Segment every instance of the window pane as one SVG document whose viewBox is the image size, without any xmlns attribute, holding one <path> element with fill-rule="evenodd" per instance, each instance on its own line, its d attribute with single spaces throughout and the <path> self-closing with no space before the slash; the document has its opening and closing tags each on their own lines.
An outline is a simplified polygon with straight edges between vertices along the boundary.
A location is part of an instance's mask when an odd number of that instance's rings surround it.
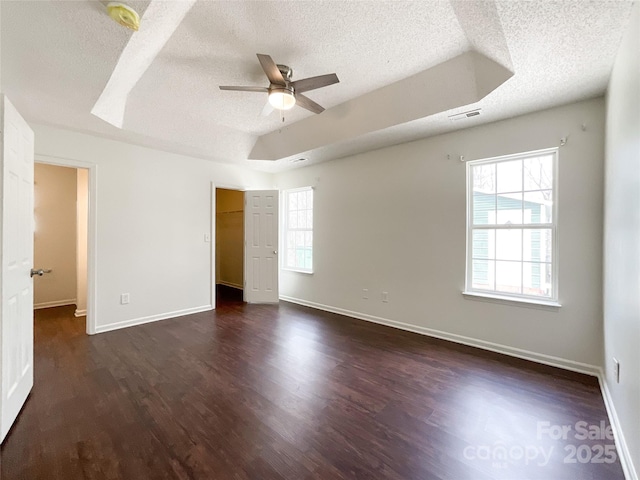
<svg viewBox="0 0 640 480">
<path fill-rule="evenodd" d="M 312 250 L 309 248 L 307 248 L 305 252 L 305 259 L 304 268 L 307 269 L 311 269 L 312 267 Z"/>
<path fill-rule="evenodd" d="M 472 288 L 476 289 L 491 290 L 495 290 L 494 275 L 494 261 L 488 260 L 473 260 L 472 267 Z"/>
<path fill-rule="evenodd" d="M 552 297 L 553 293 L 551 264 L 541 263 L 525 262 L 523 265 L 523 294 L 547 297 Z"/>
<path fill-rule="evenodd" d="M 523 205 L 522 200 L 522 193 L 510 193 L 497 196 L 497 221 L 489 223 L 506 224 L 511 224 L 518 225 L 522 224 L 522 209 Z"/>
<path fill-rule="evenodd" d="M 517 192 L 522 191 L 522 161 L 519 160 L 512 161 L 500 162 L 496 164 L 497 174 L 497 193 L 506 192 Z"/>
<path fill-rule="evenodd" d="M 518 295 L 540 296 L 547 298 L 554 298 L 553 272 L 556 259 L 553 210 L 557 197 L 553 189 L 556 154 L 532 155 L 528 158 L 519 157 L 492 163 L 470 164 L 469 193 L 471 213 L 471 242 L 468 262 L 471 262 L 468 288 Z"/>
<path fill-rule="evenodd" d="M 546 155 L 548 156 L 537 157 L 525 159 L 523 163 L 524 169 L 524 190 L 541 190 L 552 189 L 553 185 L 553 155 Z"/>
<path fill-rule="evenodd" d="M 311 188 L 304 188 L 293 191 L 288 190 L 284 192 L 284 201 L 285 209 L 283 216 L 286 220 L 286 231 L 284 234 L 285 243 L 283 247 L 286 251 L 283 266 L 291 268 L 312 270 L 313 248 L 313 233 L 312 229 L 313 211 L 313 192 Z"/>
<path fill-rule="evenodd" d="M 473 224 L 477 225 L 494 224 L 496 217 L 495 212 L 496 196 L 492 194 L 486 194 L 474 191 L 473 196 Z"/>
<path fill-rule="evenodd" d="M 530 224 L 533 223 L 552 223 L 552 218 L 553 202 L 551 190 L 543 190 L 545 191 L 530 192 L 524 193 L 524 223 Z"/>
<path fill-rule="evenodd" d="M 474 192 L 491 193 L 495 193 L 495 164 L 489 164 L 487 165 L 479 165 L 472 167 L 473 181 L 473 188 Z"/>
<path fill-rule="evenodd" d="M 474 259 L 495 259 L 495 230 L 491 229 L 483 230 L 475 230 L 473 233 L 472 255 Z"/>
<path fill-rule="evenodd" d="M 523 237 L 523 261 L 546 262 L 552 262 L 552 229 L 525 229 Z"/>
<path fill-rule="evenodd" d="M 522 259 L 522 230 L 518 229 L 511 229 L 507 230 L 496 230 L 496 258 L 500 260 L 516 260 L 518 261 Z"/>
<path fill-rule="evenodd" d="M 521 294 L 522 287 L 522 277 L 521 279 L 522 271 L 522 264 L 519 262 L 496 261 L 496 291 Z"/>
</svg>

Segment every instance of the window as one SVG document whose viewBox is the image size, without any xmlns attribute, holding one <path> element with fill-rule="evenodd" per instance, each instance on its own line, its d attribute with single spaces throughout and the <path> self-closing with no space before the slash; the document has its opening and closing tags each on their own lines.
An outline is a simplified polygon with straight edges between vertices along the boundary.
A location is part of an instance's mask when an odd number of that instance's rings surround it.
<svg viewBox="0 0 640 480">
<path fill-rule="evenodd" d="M 287 269 L 309 273 L 313 272 L 313 190 L 310 186 L 302 188 L 284 191 L 284 246 L 285 254 L 283 267 Z"/>
<path fill-rule="evenodd" d="M 467 162 L 467 203 L 468 207 L 466 293 L 554 304 L 557 300 L 558 283 L 557 278 L 557 177 L 556 173 L 557 149 L 541 151 L 484 160 Z"/>
</svg>

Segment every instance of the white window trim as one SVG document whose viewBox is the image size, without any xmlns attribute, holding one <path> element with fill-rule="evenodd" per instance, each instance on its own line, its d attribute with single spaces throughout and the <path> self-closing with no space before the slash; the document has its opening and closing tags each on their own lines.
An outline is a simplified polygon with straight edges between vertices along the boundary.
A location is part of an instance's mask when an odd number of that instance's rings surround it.
<svg viewBox="0 0 640 480">
<path fill-rule="evenodd" d="M 462 293 L 466 298 L 493 301 L 499 303 L 514 303 L 539 305 L 549 307 L 560 307 L 558 283 L 559 276 L 558 237 L 558 200 L 559 196 L 558 183 L 559 157 L 559 147 L 552 148 L 475 160 L 466 162 L 466 195 L 467 199 L 466 208 L 467 212 L 466 225 L 466 264 L 465 289 Z M 554 158 L 552 187 L 553 195 L 552 216 L 553 224 L 533 224 L 519 225 L 515 228 L 521 229 L 552 228 L 552 267 L 553 289 L 551 298 L 528 295 L 477 289 L 472 288 L 472 259 L 473 245 L 472 236 L 474 228 L 478 230 L 478 226 L 473 226 L 473 195 L 469 195 L 472 189 L 471 167 L 487 163 L 496 163 L 544 155 L 552 154 Z M 508 229 L 509 226 L 489 225 L 480 227 L 479 229 L 485 228 Z"/>
<path fill-rule="evenodd" d="M 281 195 L 281 206 L 282 230 L 280 251 L 284 253 L 280 257 L 280 266 L 282 270 L 310 275 L 313 275 L 315 262 L 315 240 L 312 249 L 312 269 L 306 269 L 298 267 L 291 267 L 286 264 L 287 246 L 287 241 L 286 237 L 288 230 L 288 208 L 286 204 L 287 199 L 287 194 L 303 191 L 311 190 L 314 192 L 313 196 L 314 206 L 315 208 L 315 188 L 312 186 L 306 186 L 304 187 L 300 187 L 282 190 Z M 314 234 L 315 212 L 314 207 L 313 209 L 311 233 Z"/>
</svg>

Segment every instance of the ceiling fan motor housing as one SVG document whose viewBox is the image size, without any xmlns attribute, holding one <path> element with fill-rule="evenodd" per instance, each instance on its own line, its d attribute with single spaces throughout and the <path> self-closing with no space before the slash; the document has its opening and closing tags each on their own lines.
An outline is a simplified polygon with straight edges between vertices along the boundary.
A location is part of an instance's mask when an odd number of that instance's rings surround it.
<svg viewBox="0 0 640 480">
<path fill-rule="evenodd" d="M 277 64 L 278 69 L 284 78 L 286 82 L 287 82 L 291 81 L 293 74 L 293 69 L 288 66 L 280 64 Z"/>
</svg>

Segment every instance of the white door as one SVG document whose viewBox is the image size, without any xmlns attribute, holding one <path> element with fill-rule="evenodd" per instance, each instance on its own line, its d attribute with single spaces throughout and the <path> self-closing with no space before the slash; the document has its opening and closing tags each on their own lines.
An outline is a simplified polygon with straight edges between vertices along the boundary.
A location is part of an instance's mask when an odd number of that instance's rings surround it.
<svg viewBox="0 0 640 480">
<path fill-rule="evenodd" d="M 33 183 L 34 161 L 34 133 L 3 94 L 0 100 L 0 138 L 2 142 L 0 164 L 1 185 L 0 206 L 1 229 L 0 242 L 1 265 L 0 284 L 2 305 L 0 312 L 0 443 L 4 439 L 22 407 L 33 385 L 33 285 L 30 274 L 33 263 Z"/>
<path fill-rule="evenodd" d="M 244 298 L 247 303 L 275 303 L 279 302 L 278 283 L 278 259 L 277 255 L 278 241 L 278 191 L 245 191 L 245 279 Z"/>
</svg>

